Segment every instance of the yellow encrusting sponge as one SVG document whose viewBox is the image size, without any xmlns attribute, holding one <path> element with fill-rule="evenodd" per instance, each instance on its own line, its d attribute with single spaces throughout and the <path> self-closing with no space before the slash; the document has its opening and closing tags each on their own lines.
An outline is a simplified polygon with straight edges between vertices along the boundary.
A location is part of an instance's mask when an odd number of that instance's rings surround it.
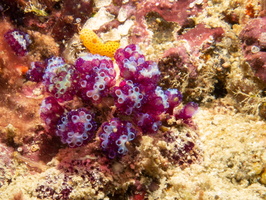
<svg viewBox="0 0 266 200">
<path fill-rule="evenodd" d="M 91 30 L 87 28 L 85 28 L 80 31 L 80 38 L 86 48 L 93 54 L 98 54 L 103 56 L 114 57 L 115 50 L 116 51 L 119 47 L 120 46 L 119 42 L 111 41 L 104 43 L 101 40 L 94 31 Z"/>
</svg>

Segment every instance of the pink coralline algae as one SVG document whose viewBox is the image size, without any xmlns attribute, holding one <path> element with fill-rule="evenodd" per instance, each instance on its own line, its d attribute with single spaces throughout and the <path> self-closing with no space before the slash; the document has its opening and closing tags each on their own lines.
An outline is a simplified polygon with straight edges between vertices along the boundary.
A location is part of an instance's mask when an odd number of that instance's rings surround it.
<svg viewBox="0 0 266 200">
<path fill-rule="evenodd" d="M 145 1 L 141 1 L 137 7 L 135 15 L 136 17 L 136 22 L 137 22 L 133 30 L 133 33 L 131 37 L 133 43 L 138 42 L 145 40 L 145 36 L 148 36 L 149 34 L 146 27 L 145 21 L 145 17 L 148 13 L 152 12 L 156 12 L 157 13 L 165 20 L 169 22 L 175 22 L 179 24 L 181 27 L 186 26 L 190 24 L 192 20 L 191 20 L 190 16 L 195 16 L 200 12 L 202 11 L 205 5 L 205 1 L 189 0 L 183 0 L 173 1 L 171 2 L 167 0 L 157 1 L 159 0 L 147 0 Z"/>
<path fill-rule="evenodd" d="M 143 1 L 140 10 L 137 12 L 142 13 L 143 13 L 143 17 L 147 11 L 149 12 L 157 12 L 167 21 L 176 22 L 182 25 L 185 24 L 189 17 L 195 15 L 201 11 L 202 11 L 203 7 L 203 1 L 189 0 L 180 0 L 171 2 L 167 0 L 158 1 L 150 0 L 145 0 L 147 1 Z M 171 12 L 168 11 L 171 10 Z"/>
<path fill-rule="evenodd" d="M 266 17 L 262 17 L 264 18 L 258 18 L 250 20 L 240 34 L 240 38 L 243 42 L 242 46 L 246 60 L 250 65 L 254 71 L 256 76 L 261 80 L 265 82 L 266 82 L 266 51 L 265 53 L 266 45 L 266 27 L 265 25 L 266 21 Z"/>
<path fill-rule="evenodd" d="M 29 35 L 26 33 L 22 31 L 18 30 L 8 30 L 10 31 L 6 32 L 4 36 L 7 42 L 14 52 L 19 56 L 24 56 L 27 54 L 29 46 L 31 43 L 32 42 Z"/>
<path fill-rule="evenodd" d="M 128 152 L 128 145 L 139 135 L 157 132 L 162 124 L 163 116 L 168 115 L 181 119 L 191 118 L 197 108 L 197 104 L 193 103 L 189 103 L 182 109 L 179 112 L 174 109 L 182 102 L 182 94 L 176 89 L 170 89 L 164 90 L 158 86 L 160 78 L 160 73 L 157 63 L 151 61 L 147 61 L 137 45 L 128 45 L 127 47 L 117 50 L 114 57 L 114 61 L 107 57 L 97 55 L 89 54 L 79 57 L 74 65 L 66 64 L 62 58 L 58 57 L 54 57 L 48 60 L 46 68 L 42 77 L 42 81 L 47 91 L 51 96 L 44 99 L 41 108 L 41 117 L 45 124 L 49 135 L 53 136 L 58 135 L 61 139 L 62 143 L 67 144 L 71 147 L 76 147 L 84 145 L 92 141 L 95 137 L 100 139 L 100 146 L 110 159 L 124 155 Z M 28 75 L 32 80 L 39 79 L 35 72 L 34 70 L 30 70 Z M 116 61 L 119 69 L 115 70 L 114 65 Z M 79 104 L 72 103 L 79 99 Z M 82 104 L 81 108 L 76 106 Z M 115 75 L 119 72 L 119 76 Z"/>
<path fill-rule="evenodd" d="M 191 48 L 192 48 L 191 52 L 195 57 L 200 56 L 200 50 L 204 49 L 205 51 L 213 45 L 213 42 L 218 42 L 222 39 L 224 32 L 223 28 L 219 27 L 215 28 L 209 28 L 207 27 L 203 24 L 198 24 L 196 27 L 181 35 L 177 36 L 177 40 L 186 40 Z"/>
<path fill-rule="evenodd" d="M 199 14 L 203 9 L 206 5 L 206 0 L 177 0 L 173 1 L 165 0 L 141 0 L 139 1 L 116 1 L 112 4 L 106 8 L 111 14 L 119 15 L 119 10 L 126 10 L 125 17 L 125 19 L 130 19 L 133 15 L 136 19 L 135 24 L 133 28 L 129 38 L 132 43 L 137 43 L 145 41 L 149 43 L 151 38 L 148 38 L 151 36 L 150 32 L 148 28 L 147 16 L 153 13 L 160 16 L 164 20 L 168 22 L 173 22 L 178 24 L 182 27 L 187 27 L 194 23 L 193 18 Z M 99 30 L 104 32 L 107 29 L 116 28 L 124 19 L 119 20 L 115 19 L 110 22 L 103 25 Z"/>
<path fill-rule="evenodd" d="M 164 54 L 162 61 L 160 61 L 159 65 L 162 66 L 167 63 L 172 62 L 179 70 L 181 72 L 189 73 L 189 77 L 197 77 L 197 66 L 198 60 L 201 55 L 201 50 L 205 51 L 212 46 L 214 42 L 218 42 L 222 39 L 224 32 L 222 28 L 215 28 L 213 29 L 205 27 L 203 24 L 199 24 L 194 28 L 190 30 L 182 35 L 177 35 L 177 41 L 180 41 L 180 45 L 176 47 L 168 49 Z"/>
<path fill-rule="evenodd" d="M 207 60 L 210 54 L 217 48 L 215 44 L 223 39 L 224 32 L 223 28 L 219 27 L 215 28 L 210 28 L 202 24 L 198 24 L 197 26 L 188 30 L 181 35 L 177 35 L 176 39 L 177 43 L 175 47 L 168 49 L 164 52 L 163 57 L 158 64 L 162 77 L 160 84 L 164 89 L 171 87 L 175 87 L 179 85 L 185 85 L 186 89 L 183 93 L 183 101 L 201 101 L 204 97 L 204 92 L 211 92 L 212 90 L 210 87 L 203 92 L 195 91 L 201 87 L 198 86 L 204 83 L 198 81 L 198 77 L 202 75 L 203 70 L 200 69 L 205 66 L 203 62 Z M 206 87 L 205 83 L 202 87 Z"/>
</svg>

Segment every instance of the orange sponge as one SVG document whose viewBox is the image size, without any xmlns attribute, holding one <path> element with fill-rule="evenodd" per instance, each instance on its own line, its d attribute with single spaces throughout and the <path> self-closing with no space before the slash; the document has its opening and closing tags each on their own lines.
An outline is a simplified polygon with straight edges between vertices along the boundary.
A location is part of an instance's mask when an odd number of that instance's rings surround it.
<svg viewBox="0 0 266 200">
<path fill-rule="evenodd" d="M 101 40 L 94 31 L 91 30 L 87 28 L 85 28 L 80 31 L 80 38 L 86 48 L 93 54 L 98 54 L 103 56 L 114 57 L 114 55 L 115 51 L 119 48 L 120 44 L 117 42 L 111 41 L 104 43 Z"/>
<path fill-rule="evenodd" d="M 100 50 L 99 48 L 99 53 L 100 55 L 104 55 L 110 57 L 114 57 L 114 54 L 119 47 L 121 45 L 117 42 L 113 41 L 109 41 L 105 43 L 104 43 L 102 48 Z"/>
</svg>

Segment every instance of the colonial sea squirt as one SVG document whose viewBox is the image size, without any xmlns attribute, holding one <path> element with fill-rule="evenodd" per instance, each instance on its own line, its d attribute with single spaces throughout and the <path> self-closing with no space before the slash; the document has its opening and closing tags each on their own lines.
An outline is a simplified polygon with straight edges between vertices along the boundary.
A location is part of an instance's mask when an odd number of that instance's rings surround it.
<svg viewBox="0 0 266 200">
<path fill-rule="evenodd" d="M 74 65 L 67 64 L 61 57 L 54 57 L 49 59 L 45 68 L 42 81 L 45 86 L 47 92 L 51 95 L 44 99 L 41 108 L 41 117 L 45 124 L 48 134 L 61 137 L 61 142 L 71 147 L 78 147 L 93 141 L 96 136 L 100 142 L 101 149 L 106 153 L 109 158 L 113 158 L 125 155 L 128 151 L 128 145 L 138 136 L 146 134 L 154 134 L 159 130 L 165 115 L 186 120 L 191 117 L 197 111 L 197 105 L 194 103 L 188 103 L 180 110 L 174 109 L 182 102 L 182 94 L 176 89 L 170 89 L 164 90 L 158 85 L 160 78 L 160 72 L 156 63 L 151 61 L 147 61 L 137 45 L 132 44 L 117 50 L 114 55 L 114 60 L 108 57 L 89 53 L 78 58 Z M 81 100 L 82 106 L 78 108 L 72 108 L 66 103 L 75 98 Z M 36 67 L 27 74 L 33 81 L 36 74 Z M 117 73 L 114 67 L 115 62 L 118 66 Z M 115 77 L 119 72 L 119 78 Z"/>
</svg>

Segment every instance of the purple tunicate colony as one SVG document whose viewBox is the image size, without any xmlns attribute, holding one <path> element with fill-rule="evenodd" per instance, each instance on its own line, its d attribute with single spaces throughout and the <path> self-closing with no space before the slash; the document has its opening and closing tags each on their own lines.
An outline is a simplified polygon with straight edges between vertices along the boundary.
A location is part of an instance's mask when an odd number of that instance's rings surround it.
<svg viewBox="0 0 266 200">
<path fill-rule="evenodd" d="M 185 105 L 181 110 L 175 111 L 182 101 L 182 94 L 176 89 L 170 89 L 164 90 L 158 86 L 160 78 L 160 72 L 156 63 L 151 61 L 146 61 L 144 56 L 136 45 L 127 45 L 129 46 L 117 50 L 114 57 L 115 61 L 107 57 L 98 55 L 89 54 L 79 57 L 74 65 L 67 64 L 61 57 L 54 57 L 48 60 L 45 69 L 41 63 L 32 63 L 33 68 L 28 72 L 27 77 L 32 81 L 38 82 L 42 81 L 47 91 L 51 96 L 44 99 L 41 108 L 41 117 L 45 124 L 48 134 L 53 136 L 58 135 L 61 139 L 62 143 L 66 143 L 71 147 L 83 146 L 94 139 L 97 131 L 101 147 L 106 154 L 111 158 L 124 155 L 128 152 L 128 145 L 140 134 L 156 133 L 162 124 L 165 115 L 172 116 L 178 119 L 188 120 L 196 112 L 198 105 L 192 102 Z M 73 108 L 66 102 L 75 101 L 75 95 L 83 104 L 81 108 Z M 114 64 L 119 68 L 115 70 Z"/>
<path fill-rule="evenodd" d="M 51 96 L 46 98 L 45 98 L 42 102 L 40 109 L 40 116 L 41 118 L 44 122 L 46 126 L 45 128 L 50 135 L 54 135 L 56 131 L 57 127 L 57 125 L 60 119 L 64 112 L 64 110 L 62 106 L 57 102 L 56 98 L 55 98 Z"/>
<path fill-rule="evenodd" d="M 72 82 L 74 71 L 74 67 L 70 65 L 65 63 L 63 59 L 60 57 L 52 57 L 52 58 L 48 60 L 48 63 L 45 72 L 43 76 L 43 82 L 46 88 L 46 90 L 61 102 L 65 101 L 72 100 L 75 93 L 74 90 L 75 89 Z"/>
<path fill-rule="evenodd" d="M 115 83 L 116 72 L 115 72 L 112 60 L 110 58 L 98 55 L 88 54 L 88 55 L 78 58 L 75 65 L 75 77 L 73 81 L 74 88 L 76 89 L 77 93 L 76 93 L 78 97 L 85 101 L 91 101 L 95 103 L 101 102 L 103 97 L 107 97 L 110 92 L 110 89 Z"/>
<path fill-rule="evenodd" d="M 102 129 L 99 135 L 101 142 L 101 146 L 103 150 L 107 152 L 109 158 L 114 158 L 118 155 L 122 155 L 126 154 L 128 150 L 126 146 L 126 142 L 132 141 L 135 137 L 137 133 L 137 131 L 134 127 L 130 122 L 122 121 L 120 119 L 114 118 L 107 122 L 103 123 L 102 125 Z"/>
<path fill-rule="evenodd" d="M 60 136 L 61 140 L 63 143 L 67 143 L 70 147 L 77 147 L 87 143 L 89 141 L 94 137 L 94 134 L 97 128 L 97 125 L 94 119 L 94 113 L 90 112 L 88 109 L 84 108 L 80 108 L 77 110 L 72 110 L 62 116 L 57 126 L 56 135 Z"/>
<path fill-rule="evenodd" d="M 43 79 L 44 72 L 45 68 L 45 64 L 41 62 L 32 62 L 31 64 L 31 68 L 27 74 L 26 75 L 27 80 L 29 80 L 35 82 L 41 82 Z"/>
<path fill-rule="evenodd" d="M 8 30 L 10 31 L 6 32 L 4 36 L 8 44 L 15 53 L 19 56 L 24 56 L 27 54 L 29 45 L 30 45 L 32 41 L 31 42 L 30 36 L 26 33 L 22 31 L 18 30 Z"/>
</svg>

